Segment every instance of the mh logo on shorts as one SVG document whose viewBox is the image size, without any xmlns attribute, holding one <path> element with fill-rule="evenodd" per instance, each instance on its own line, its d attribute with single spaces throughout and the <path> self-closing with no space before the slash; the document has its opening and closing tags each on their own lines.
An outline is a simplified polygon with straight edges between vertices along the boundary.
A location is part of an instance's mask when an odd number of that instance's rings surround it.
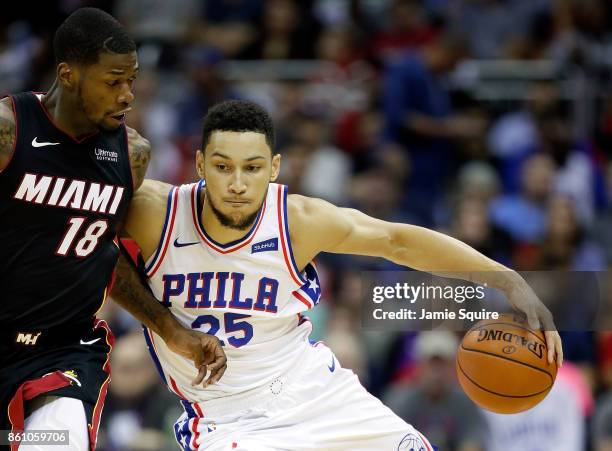
<svg viewBox="0 0 612 451">
<path fill-rule="evenodd" d="M 429 448 L 417 434 L 409 433 L 402 439 L 396 451 L 430 451 L 430 446 Z"/>
<path fill-rule="evenodd" d="M 42 332 L 38 332 L 37 334 L 28 333 L 24 333 L 20 332 L 17 336 L 16 341 L 18 343 L 24 343 L 22 344 L 33 346 L 34 344 L 35 346 L 38 339 Z"/>
</svg>

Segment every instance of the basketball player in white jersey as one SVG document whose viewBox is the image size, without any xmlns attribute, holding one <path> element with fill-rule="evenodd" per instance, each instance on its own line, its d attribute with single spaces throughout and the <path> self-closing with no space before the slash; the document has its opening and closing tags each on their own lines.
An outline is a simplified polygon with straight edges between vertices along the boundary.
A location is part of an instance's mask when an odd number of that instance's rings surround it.
<svg viewBox="0 0 612 451">
<path fill-rule="evenodd" d="M 329 348 L 308 342 L 312 324 L 301 314 L 317 305 L 322 292 L 313 259 L 321 252 L 378 256 L 418 270 L 448 274 L 470 274 L 474 281 L 503 290 L 514 307 L 526 314 L 532 326 L 545 325 L 550 360 L 562 361 L 561 342 L 550 313 L 518 274 L 482 255 L 460 241 L 423 228 L 377 220 L 355 210 L 340 208 L 318 199 L 287 194 L 287 187 L 273 183 L 279 173 L 280 155 L 273 153 L 274 135 L 271 119 L 263 109 L 247 101 L 228 101 L 212 107 L 204 121 L 202 150 L 197 152 L 196 165 L 201 181 L 178 187 L 147 180 L 133 199 L 125 228 L 141 247 L 149 285 L 155 297 L 185 325 L 216 335 L 223 342 L 228 361 L 222 380 L 203 389 L 191 385 L 195 370 L 191 362 L 171 352 L 155 333 L 144 329 L 152 355 L 165 382 L 180 397 L 185 411 L 174 427 L 178 444 L 185 450 L 351 450 L 433 450 L 427 439 L 366 391 L 351 370 L 343 369 Z"/>
</svg>

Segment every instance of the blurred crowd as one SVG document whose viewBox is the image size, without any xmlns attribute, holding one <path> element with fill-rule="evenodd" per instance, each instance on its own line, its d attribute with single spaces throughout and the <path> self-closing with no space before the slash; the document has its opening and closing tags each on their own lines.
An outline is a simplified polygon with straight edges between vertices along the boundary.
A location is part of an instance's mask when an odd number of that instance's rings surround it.
<svg viewBox="0 0 612 451">
<path fill-rule="evenodd" d="M 55 75 L 51 41 L 56 26 L 78 6 L 97 6 L 110 12 L 126 26 L 138 43 L 141 71 L 135 87 L 136 101 L 127 121 L 152 142 L 153 156 L 148 176 L 177 184 L 195 180 L 194 157 L 201 140 L 201 121 L 210 105 L 229 98 L 253 99 L 267 108 L 275 119 L 278 152 L 282 154 L 281 180 L 292 192 L 320 197 L 340 205 L 354 207 L 378 218 L 427 226 L 459 238 L 485 254 L 519 271 L 581 271 L 606 271 L 612 264 L 612 4 L 603 0 L 60 0 L 52 2 L 19 2 L 0 16 L 0 93 L 48 89 Z M 323 255 L 318 261 L 324 281 L 324 300 L 312 313 L 315 339 L 325 339 L 344 366 L 354 369 L 368 389 L 445 451 L 513 451 L 612 450 L 612 329 L 563 331 L 566 361 L 551 393 L 539 406 L 524 414 L 502 416 L 480 411 L 458 389 L 453 362 L 459 335 L 448 332 L 394 333 L 363 331 L 360 319 L 361 271 L 399 269 L 383 260 Z M 113 358 L 113 376 L 100 439 L 101 451 L 175 449 L 170 429 L 180 406 L 161 385 L 134 320 L 109 301 L 103 310 L 118 338 Z M 474 70 L 487 64 L 502 73 L 485 96 Z M 519 89 L 507 89 L 504 80 L 520 80 Z M 549 67 L 545 74 L 528 68 Z M 568 303 L 581 303 L 580 292 Z"/>
</svg>

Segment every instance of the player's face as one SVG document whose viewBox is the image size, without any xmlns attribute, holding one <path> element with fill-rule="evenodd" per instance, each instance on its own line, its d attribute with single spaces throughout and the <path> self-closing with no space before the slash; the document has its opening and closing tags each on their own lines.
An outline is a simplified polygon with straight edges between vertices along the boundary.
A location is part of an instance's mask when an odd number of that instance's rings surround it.
<svg viewBox="0 0 612 451">
<path fill-rule="evenodd" d="M 81 68 L 77 93 L 77 101 L 88 120 L 100 128 L 108 130 L 113 130 L 117 128 L 124 122 L 126 113 L 130 111 L 130 105 L 134 98 L 132 90 L 138 71 L 138 65 L 136 52 L 124 54 L 113 54 L 102 52 L 97 63 Z"/>
<path fill-rule="evenodd" d="M 280 166 L 280 155 L 272 156 L 272 152 L 266 141 L 264 134 L 253 132 L 238 132 L 218 131 L 212 133 L 204 152 L 198 150 L 196 160 L 198 175 L 206 181 L 206 192 L 207 200 L 217 218 L 224 226 L 240 230 L 246 230 L 252 225 L 262 205 L 270 182 L 276 180 Z"/>
</svg>

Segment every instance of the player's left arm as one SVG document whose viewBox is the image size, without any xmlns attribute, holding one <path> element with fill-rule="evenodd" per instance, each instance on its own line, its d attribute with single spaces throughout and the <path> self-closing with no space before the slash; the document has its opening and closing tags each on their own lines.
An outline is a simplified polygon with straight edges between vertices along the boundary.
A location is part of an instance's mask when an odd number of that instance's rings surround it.
<svg viewBox="0 0 612 451">
<path fill-rule="evenodd" d="M 291 194 L 288 207 L 290 232 L 296 262 L 301 269 L 320 252 L 327 252 L 381 257 L 398 264 L 441 276 L 460 279 L 486 285 L 503 291 L 513 307 L 525 313 L 532 328 L 537 329 L 543 324 L 549 351 L 548 359 L 551 363 L 556 355 L 558 365 L 562 363 L 562 350 L 561 341 L 550 312 L 520 275 L 516 272 L 485 256 L 466 244 L 454 238 L 432 230 L 412 225 L 388 222 L 371 217 L 357 210 L 337 207 L 323 200 Z"/>
<path fill-rule="evenodd" d="M 128 147 L 134 191 L 138 190 L 142 184 L 146 173 L 151 156 L 151 146 L 149 141 L 143 137 L 135 130 L 127 126 L 128 143 Z"/>
</svg>

